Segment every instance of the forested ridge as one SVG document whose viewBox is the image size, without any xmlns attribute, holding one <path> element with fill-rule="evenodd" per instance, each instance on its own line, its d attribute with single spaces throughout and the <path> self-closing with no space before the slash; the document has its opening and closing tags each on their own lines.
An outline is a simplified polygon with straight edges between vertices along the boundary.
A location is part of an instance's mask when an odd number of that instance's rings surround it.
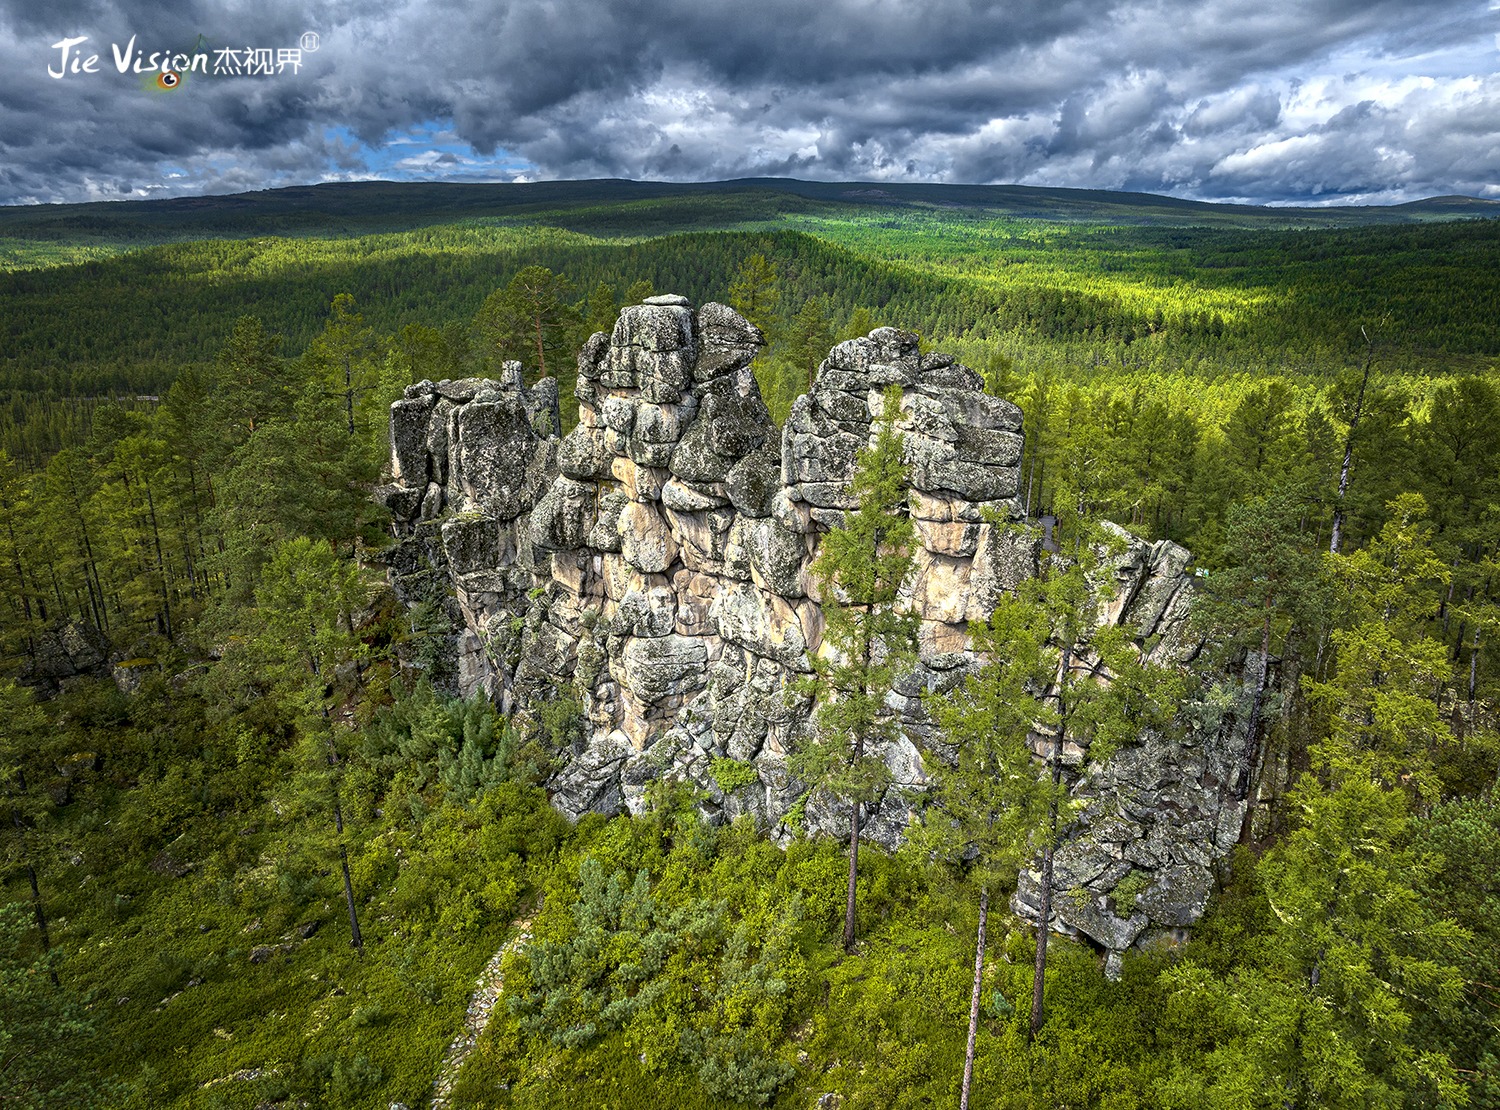
<svg viewBox="0 0 1500 1110">
<path fill-rule="evenodd" d="M 451 1106 L 805 1105 L 831 1093 L 846 1107 L 952 1105 L 970 1080 L 976 1105 L 1112 1107 L 1500 1106 L 1500 815 L 1495 811 L 1500 417 L 1496 221 L 1294 230 L 1086 224 L 898 206 L 831 212 L 814 196 L 690 197 L 693 218 L 756 226 L 678 231 L 642 217 L 661 197 L 537 209 L 510 223 L 159 244 L 97 260 L 0 274 L 6 402 L 0 455 L 1 699 L 0 1087 L 21 1106 L 425 1106 L 480 969 L 525 920 L 533 942 L 507 956 L 496 1013 L 449 1095 Z M 994 666 L 940 721 L 976 755 L 936 784 L 955 821 L 930 822 L 896 855 L 861 848 L 856 911 L 846 917 L 847 845 L 799 836 L 783 851 L 750 825 L 706 826 L 691 795 L 659 782 L 646 816 L 567 823 L 547 805 L 545 783 L 579 729 L 567 699 L 513 720 L 433 685 L 435 615 L 401 608 L 383 582 L 388 522 L 370 494 L 386 463 L 386 412 L 411 381 L 496 374 L 508 358 L 571 389 L 577 346 L 653 290 L 731 302 L 769 337 L 755 372 L 779 420 L 834 341 L 894 323 L 961 357 L 1026 412 L 1023 501 L 1076 555 L 1035 592 L 1016 591 L 976 642 Z M 1032 767 L 1022 719 L 1074 730 L 1176 729 L 1187 702 L 1251 721 L 1261 800 L 1202 920 L 1182 945 L 1130 953 L 1113 983 L 1089 947 L 1053 936 L 1033 1017 L 1034 929 L 1008 910 L 1018 875 L 1069 816 L 1043 789 L 995 798 L 995 767 Z M 1089 645 L 1076 584 L 1100 519 L 1189 546 L 1203 575 L 1198 620 L 1211 645 L 1187 674 L 1133 676 L 1110 705 L 1079 684 L 1055 707 L 1035 701 L 1033 671 Z M 1148 892 L 1125 877 L 1112 897 L 1122 916 Z M 980 905 L 989 916 L 984 966 L 974 977 Z M 744 768 L 724 758 L 714 772 L 733 791 Z"/>
</svg>

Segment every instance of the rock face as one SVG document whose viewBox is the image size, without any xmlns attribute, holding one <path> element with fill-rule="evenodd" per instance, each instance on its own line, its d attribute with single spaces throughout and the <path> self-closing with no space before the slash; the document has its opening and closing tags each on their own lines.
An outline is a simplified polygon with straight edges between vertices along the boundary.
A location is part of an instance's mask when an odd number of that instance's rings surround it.
<svg viewBox="0 0 1500 1110">
<path fill-rule="evenodd" d="M 900 387 L 899 415 L 911 477 L 907 504 L 920 544 L 903 598 L 921 616 L 920 661 L 888 700 L 904 727 L 883 753 L 893 785 L 864 818 L 867 837 L 893 847 L 920 806 L 935 737 L 923 701 L 959 686 L 975 661 L 968 650 L 967 622 L 987 618 L 998 596 L 1039 572 L 1041 537 L 1003 523 L 1018 520 L 1023 413 L 1008 401 L 983 394 L 980 376 L 944 356 L 919 354 L 916 336 L 887 327 L 834 347 L 778 432 L 749 369 L 763 339 L 757 329 L 724 305 L 660 296 L 624 310 L 611 336 L 593 335 L 578 360 L 579 425 L 558 441 L 555 386 L 547 380 L 527 391 L 513 363 L 500 381 L 423 382 L 392 408 L 392 484 L 381 491 L 401 540 L 389 557 L 393 581 L 406 603 L 453 623 L 447 683 L 465 694 L 482 689 L 505 710 L 526 713 L 559 696 L 574 699 L 586 720 L 585 735 L 548 786 L 563 813 L 640 811 L 649 782 L 670 776 L 692 784 L 710 818 L 750 814 L 778 836 L 789 836 L 793 812 L 812 830 L 845 833 L 848 806 L 805 790 L 787 771 L 787 756 L 806 735 L 813 706 L 794 686 L 822 645 L 824 620 L 809 569 L 824 534 L 842 522 L 856 452 L 870 441 L 889 386 Z M 1203 911 L 1213 861 L 1233 845 L 1244 804 L 1232 801 L 1242 740 L 1232 729 L 1202 730 L 1174 743 L 1145 735 L 1099 767 L 1075 750 L 1068 773 L 1085 807 L 1058 859 L 1053 925 L 1114 950 L 1171 938 Z M 1123 533 L 1106 620 L 1129 628 L 1152 659 L 1185 663 L 1199 650 L 1184 625 L 1192 590 L 1188 552 L 1170 543 L 1147 544 Z M 719 784 L 713 765 L 729 759 L 753 767 L 754 780 L 726 793 Z M 1033 916 L 1039 875 L 1023 876 L 1016 906 Z M 1110 895 L 1133 870 L 1129 899 Z M 440 678 L 445 660 L 428 661 Z"/>
<path fill-rule="evenodd" d="M 36 635 L 31 656 L 19 675 L 21 682 L 31 687 L 40 698 L 52 697 L 76 679 L 105 677 L 111 674 L 112 661 L 120 658 L 109 639 L 93 624 L 78 619 L 67 619 L 53 623 Z"/>
</svg>

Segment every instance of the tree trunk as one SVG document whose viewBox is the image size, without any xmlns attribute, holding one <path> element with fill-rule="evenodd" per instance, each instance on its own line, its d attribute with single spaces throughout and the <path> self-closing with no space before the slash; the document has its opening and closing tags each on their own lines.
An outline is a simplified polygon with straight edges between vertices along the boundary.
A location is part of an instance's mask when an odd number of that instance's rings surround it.
<svg viewBox="0 0 1500 1110">
<path fill-rule="evenodd" d="M 351 945 L 363 956 L 363 944 L 344 841 L 344 825 L 341 806 L 338 796 L 339 782 L 339 759 L 331 736 L 328 742 L 328 760 L 333 772 L 333 806 L 346 905 L 351 927 Z M 326 706 L 323 714 L 327 717 Z"/>
<path fill-rule="evenodd" d="M 344 365 L 346 411 L 347 423 L 347 435 L 354 437 L 356 430 L 353 408 L 353 401 L 354 389 L 352 383 L 352 359 L 346 354 L 343 359 Z"/>
<path fill-rule="evenodd" d="M 141 483 L 146 495 L 149 518 L 152 531 L 157 573 L 160 582 L 165 634 L 168 640 L 172 639 L 174 634 L 168 583 L 166 562 L 164 558 L 157 518 L 154 505 L 154 498 L 148 481 L 143 479 Z"/>
<path fill-rule="evenodd" d="M 850 860 L 847 891 L 846 912 L 843 934 L 843 945 L 846 951 L 852 950 L 855 938 L 855 922 L 857 867 L 860 821 L 860 804 L 857 800 L 852 803 L 850 846 Z"/>
<path fill-rule="evenodd" d="M 28 853 L 25 838 L 25 830 L 13 798 L 11 809 L 11 815 L 30 886 L 34 919 L 39 935 L 44 953 L 51 952 L 50 934 L 47 920 L 40 893 L 37 875 Z M 50 980 L 54 987 L 61 986 L 55 968 L 50 966 L 48 972 Z M 26 788 L 24 775 L 18 775 L 18 785 L 23 794 Z"/>
<path fill-rule="evenodd" d="M 1472 714 L 1476 700 L 1477 678 L 1477 661 L 1480 645 L 1480 639 L 1481 625 L 1476 620 L 1470 656 L 1470 664 L 1467 697 L 1468 704 Z"/>
<path fill-rule="evenodd" d="M 1260 671 L 1252 701 L 1242 762 L 1242 776 L 1239 794 L 1247 801 L 1239 842 L 1248 845 L 1251 840 L 1252 819 L 1255 803 L 1251 783 L 1258 760 L 1260 723 L 1260 713 L 1268 677 L 1271 628 L 1270 605 L 1268 601 L 1260 651 Z"/>
<path fill-rule="evenodd" d="M 363 942 L 357 914 L 346 850 L 343 840 L 343 823 L 340 803 L 335 797 L 334 808 L 336 823 L 336 830 L 339 836 L 338 846 L 346 904 L 351 926 L 351 945 L 363 956 Z"/>
<path fill-rule="evenodd" d="M 1044 982 L 1051 902 L 1051 889 L 1053 877 L 1053 847 L 1050 840 L 1044 850 L 1040 913 L 1037 934 L 1037 947 L 1034 970 L 1032 1006 L 1028 1034 L 1028 1043 L 1036 1037 L 1043 1023 L 1044 1013 Z M 1050 836 L 1056 835 L 1057 808 L 1055 802 L 1050 807 Z"/>
<path fill-rule="evenodd" d="M 1059 724 L 1051 752 L 1051 780 L 1053 789 L 1049 804 L 1048 836 L 1044 850 L 1036 954 L 1034 969 L 1032 1007 L 1028 1035 L 1029 1044 L 1039 1032 L 1044 1018 L 1044 985 L 1054 869 L 1054 846 L 1057 834 L 1058 812 L 1058 793 L 1062 772 L 1061 757 L 1066 725 L 1065 707 L 1063 702 L 1067 679 L 1072 663 L 1072 644 L 1064 648 L 1059 681 Z"/>
<path fill-rule="evenodd" d="M 981 986 L 989 894 L 987 887 L 982 887 L 980 894 L 979 920 L 977 934 L 973 984 L 965 1060 L 961 1090 L 960 1110 L 968 1110 L 977 1035 L 977 1028 L 981 997 Z"/>
</svg>

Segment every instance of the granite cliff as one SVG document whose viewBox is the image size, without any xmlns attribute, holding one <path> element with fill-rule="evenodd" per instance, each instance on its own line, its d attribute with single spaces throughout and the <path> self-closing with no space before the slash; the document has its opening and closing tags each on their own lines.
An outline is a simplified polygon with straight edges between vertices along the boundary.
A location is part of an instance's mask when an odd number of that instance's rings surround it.
<svg viewBox="0 0 1500 1110">
<path fill-rule="evenodd" d="M 898 385 L 910 480 L 908 507 L 920 545 L 905 595 L 921 619 L 921 660 L 888 701 L 904 727 L 883 753 L 894 783 L 865 819 L 868 838 L 893 846 L 921 804 L 929 759 L 942 750 L 923 705 L 962 682 L 973 662 L 966 623 L 986 617 L 998 596 L 1038 570 L 1047 557 L 1039 531 L 1004 524 L 1020 521 L 1021 410 L 985 393 L 978 374 L 944 356 L 920 354 L 916 336 L 887 327 L 835 346 L 781 430 L 772 423 L 749 367 L 763 340 L 756 328 L 724 305 L 660 296 L 624 310 L 612 335 L 594 334 L 578 358 L 579 425 L 560 439 L 555 383 L 524 387 L 518 364 L 507 364 L 501 378 L 418 383 L 391 409 L 392 483 L 382 489 L 399 541 L 388 558 L 393 585 L 413 611 L 450 629 L 446 681 L 462 693 L 483 690 L 505 711 L 526 715 L 561 697 L 577 702 L 587 726 L 549 785 L 555 805 L 570 817 L 641 808 L 648 783 L 670 775 L 693 785 L 711 819 L 750 815 L 777 837 L 791 835 L 791 822 L 843 835 L 848 807 L 805 789 L 787 772 L 786 757 L 806 731 L 813 706 L 794 686 L 822 645 L 823 615 L 809 569 L 822 537 L 850 507 L 846 485 L 889 386 Z M 1089 938 L 1109 952 L 1173 939 L 1203 912 L 1214 864 L 1237 839 L 1245 803 L 1237 800 L 1241 733 L 1187 706 L 1193 725 L 1174 738 L 1144 734 L 1101 765 L 1076 746 L 1064 750 L 1071 789 L 1084 806 L 1057 858 L 1052 928 Z M 1103 619 L 1126 628 L 1153 660 L 1183 666 L 1200 650 L 1186 620 L 1193 590 L 1189 552 L 1169 542 L 1147 543 L 1120 531 L 1123 547 L 1111 560 Z M 1014 905 L 1034 919 L 1039 874 L 1024 875 Z"/>
</svg>

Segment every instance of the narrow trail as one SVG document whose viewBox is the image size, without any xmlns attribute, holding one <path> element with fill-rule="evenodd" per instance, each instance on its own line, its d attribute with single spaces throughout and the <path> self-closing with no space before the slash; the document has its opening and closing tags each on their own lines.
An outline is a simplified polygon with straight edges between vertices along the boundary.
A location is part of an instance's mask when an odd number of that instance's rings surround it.
<svg viewBox="0 0 1500 1110">
<path fill-rule="evenodd" d="M 459 1072 L 489 1023 L 495 1006 L 503 992 L 502 962 L 508 954 L 531 939 L 531 919 L 516 922 L 516 933 L 487 962 L 479 975 L 468 1005 L 463 1029 L 448 1046 L 433 1085 L 433 1093 L 430 1103 L 431 1110 L 449 1110 L 452 1088 Z"/>
</svg>

